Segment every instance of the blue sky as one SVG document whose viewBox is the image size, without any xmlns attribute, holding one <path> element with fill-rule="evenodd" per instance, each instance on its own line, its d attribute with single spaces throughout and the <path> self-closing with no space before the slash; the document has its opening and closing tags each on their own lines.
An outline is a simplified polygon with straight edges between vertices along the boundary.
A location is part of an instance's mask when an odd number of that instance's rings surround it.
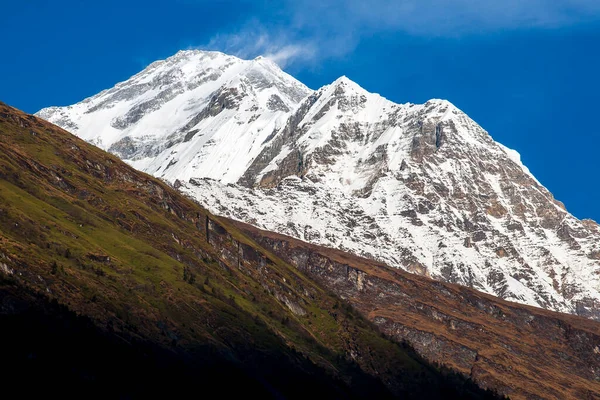
<svg viewBox="0 0 600 400">
<path fill-rule="evenodd" d="M 72 104 L 128 78 L 155 60 L 165 58 L 181 49 L 198 48 L 215 49 L 248 58 L 266 54 L 307 85 L 316 89 L 344 74 L 368 90 L 398 102 L 423 102 L 430 98 L 447 98 L 481 124 L 496 140 L 519 151 L 526 166 L 578 217 L 600 220 L 600 123 L 596 122 L 600 112 L 600 0 L 420 0 L 321 1 L 311 0 L 255 1 L 197 0 L 152 1 L 106 0 L 102 2 L 25 0 L 3 4 L 0 35 L 3 39 L 0 62 L 0 100 L 31 113 L 45 106 Z"/>
</svg>

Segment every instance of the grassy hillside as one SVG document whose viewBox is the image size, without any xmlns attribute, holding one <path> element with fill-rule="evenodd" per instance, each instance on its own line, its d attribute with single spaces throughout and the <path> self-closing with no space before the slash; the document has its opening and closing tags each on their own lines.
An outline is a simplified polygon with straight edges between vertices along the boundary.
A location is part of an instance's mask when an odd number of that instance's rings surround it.
<svg viewBox="0 0 600 400">
<path fill-rule="evenodd" d="M 491 396 L 460 376 L 429 365 L 409 347 L 386 340 L 375 328 L 344 302 L 260 246 L 231 225 L 207 214 L 205 210 L 154 178 L 134 170 L 116 158 L 43 121 L 0 103 L 0 320 L 10 341 L 0 342 L 4 362 L 14 366 L 5 381 L 23 390 L 39 390 L 45 394 L 87 394 L 134 397 L 160 393 L 216 393 L 298 398 L 316 394 L 331 397 L 483 398 Z M 30 380 L 45 382 L 41 387 L 22 385 Z M 218 231 L 217 240 L 209 234 Z"/>
<path fill-rule="evenodd" d="M 307 275 L 345 299 L 390 337 L 399 342 L 407 341 L 423 356 L 429 360 L 449 366 L 467 376 L 483 387 L 493 389 L 514 399 L 600 399 L 600 323 L 583 317 L 560 313 L 506 301 L 464 286 L 440 282 L 337 250 L 317 246 L 286 236 L 261 230 L 241 222 L 229 221 L 234 225 L 299 269 Z"/>
</svg>

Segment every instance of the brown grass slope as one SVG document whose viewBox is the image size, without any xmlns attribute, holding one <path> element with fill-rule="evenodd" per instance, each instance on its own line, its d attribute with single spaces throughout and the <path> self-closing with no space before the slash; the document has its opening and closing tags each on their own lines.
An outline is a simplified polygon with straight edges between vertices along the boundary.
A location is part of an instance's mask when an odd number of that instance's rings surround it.
<svg viewBox="0 0 600 400">
<path fill-rule="evenodd" d="M 398 341 L 407 341 L 422 355 L 431 361 L 447 365 L 470 377 L 483 387 L 490 388 L 516 399 L 600 399 L 600 323 L 583 318 L 513 303 L 461 286 L 438 282 L 339 251 L 312 245 L 286 236 L 264 231 L 239 222 L 229 221 L 269 249 L 349 302 L 388 336 Z"/>
<path fill-rule="evenodd" d="M 221 222 L 168 186 L 50 124 L 0 103 L 0 324 L 4 338 L 0 343 L 3 365 L 3 390 L 16 389 L 22 394 L 99 397 L 136 397 L 193 393 L 200 397 L 240 395 L 285 398 L 303 398 L 314 395 L 336 398 L 386 397 L 429 398 L 491 398 L 467 379 L 429 364 L 411 349 L 383 337 L 372 324 L 302 272 L 265 249 L 229 223 Z"/>
</svg>

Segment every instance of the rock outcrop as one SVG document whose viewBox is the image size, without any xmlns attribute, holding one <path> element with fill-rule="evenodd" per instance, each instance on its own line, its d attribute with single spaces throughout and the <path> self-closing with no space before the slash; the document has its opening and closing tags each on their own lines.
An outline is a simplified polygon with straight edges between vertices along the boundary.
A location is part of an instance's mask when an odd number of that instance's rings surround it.
<svg viewBox="0 0 600 400">
<path fill-rule="evenodd" d="M 469 377 L 483 387 L 495 390 L 514 399 L 592 399 L 597 397 L 600 390 L 600 323 L 586 319 L 507 302 L 461 286 L 438 282 L 342 252 L 313 245 L 285 236 L 268 232 L 237 222 L 238 227 L 249 234 L 258 242 L 348 302 L 370 320 L 390 338 L 410 343 L 419 353 L 430 361 L 446 365 Z"/>
<path fill-rule="evenodd" d="M 529 173 L 516 152 L 496 143 L 485 130 L 447 100 L 431 100 L 423 104 L 397 104 L 366 91 L 344 76 L 317 91 L 310 90 L 266 59 L 244 60 L 214 52 L 186 51 L 154 64 L 127 81 L 71 107 L 42 109 L 39 115 L 116 154 L 135 167 L 171 182 L 214 212 L 314 243 L 350 252 L 441 281 L 461 284 L 513 301 L 600 320 L 600 230 L 595 222 L 577 220 Z"/>
</svg>

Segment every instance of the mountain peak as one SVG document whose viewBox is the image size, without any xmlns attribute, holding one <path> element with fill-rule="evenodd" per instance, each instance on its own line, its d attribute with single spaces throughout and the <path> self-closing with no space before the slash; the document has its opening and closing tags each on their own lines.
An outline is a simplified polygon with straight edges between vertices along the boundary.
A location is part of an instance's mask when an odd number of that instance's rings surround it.
<svg viewBox="0 0 600 400">
<path fill-rule="evenodd" d="M 254 64 L 259 65 L 273 72 L 277 71 L 277 73 L 284 73 L 280 66 L 274 61 L 271 58 L 263 56 L 259 56 L 252 60 Z"/>
<path fill-rule="evenodd" d="M 336 89 L 341 88 L 339 89 L 343 91 L 344 88 L 347 88 L 354 92 L 364 92 L 369 93 L 358 84 L 350 79 L 346 75 L 342 75 L 331 83 L 331 84 L 327 86 Z"/>
<path fill-rule="evenodd" d="M 311 242 L 347 250 L 444 281 L 461 283 L 507 299 L 560 311 L 576 313 L 600 319 L 600 233 L 568 214 L 544 187 L 538 183 L 520 161 L 518 154 L 496 143 L 483 128 L 447 100 L 433 99 L 423 104 L 398 104 L 369 92 L 344 75 L 314 93 L 265 57 L 246 60 L 216 52 L 187 50 L 174 57 L 186 62 L 163 62 L 83 102 L 69 107 L 42 110 L 39 115 L 120 156 L 137 168 L 168 181 L 210 178 L 221 184 L 237 184 L 236 189 L 216 187 L 206 191 L 194 191 L 195 198 L 219 212 L 251 223 L 259 220 L 267 228 Z M 273 187 L 282 188 L 278 193 L 267 191 Z"/>
<path fill-rule="evenodd" d="M 174 59 L 190 57 L 202 55 L 209 55 L 215 57 L 219 56 L 229 58 L 237 58 L 237 57 L 230 55 L 224 53 L 219 51 L 213 50 L 191 49 L 178 50 L 174 55 L 167 58 L 168 59 Z"/>
<path fill-rule="evenodd" d="M 216 179 L 237 180 L 243 169 L 260 148 L 261 144 L 274 129 L 281 124 L 280 120 L 312 91 L 283 71 L 273 62 L 265 58 L 244 60 L 215 51 L 183 50 L 165 60 L 154 63 L 143 71 L 116 86 L 71 107 L 43 109 L 38 115 L 67 129 L 104 149 L 117 154 L 139 168 L 164 178 L 176 177 L 187 179 L 197 175 L 197 170 Z M 235 158 L 224 155 L 237 146 L 240 157 Z M 214 146 L 211 154 L 200 155 L 204 146 Z"/>
<path fill-rule="evenodd" d="M 443 99 L 433 98 L 424 103 L 426 105 L 424 106 L 433 105 L 437 107 L 449 107 L 456 108 L 453 103 L 445 99 Z"/>
<path fill-rule="evenodd" d="M 599 392 L 598 323 L 508 303 L 466 288 L 434 282 L 329 248 L 322 248 L 214 216 L 167 185 L 129 167 L 116 158 L 43 121 L 0 104 L 0 154 L 2 217 L 0 221 L 0 297 L 3 340 L 0 349 L 4 364 L 12 366 L 3 376 L 6 388 L 27 392 L 26 397 L 53 394 L 68 398 L 93 389 L 113 397 L 184 396 L 188 386 L 179 382 L 198 376 L 202 393 L 217 393 L 222 397 L 265 397 L 276 393 L 280 398 L 339 397 L 349 394 L 354 398 L 497 398 L 477 390 L 472 381 L 515 398 L 585 398 Z M 418 210 L 397 208 L 396 202 L 405 199 L 418 181 L 403 181 L 385 200 L 396 219 L 413 218 L 416 224 L 393 230 L 398 246 L 388 246 L 386 236 L 375 236 L 377 224 L 395 225 L 382 213 L 374 218 L 360 212 L 363 204 L 376 211 L 382 203 L 366 196 L 350 198 L 340 204 L 339 192 L 301 179 L 288 180 L 274 191 L 253 190 L 241 200 L 234 196 L 220 198 L 219 205 L 244 212 L 275 203 L 275 212 L 256 214 L 255 224 L 267 221 L 278 212 L 304 220 L 303 234 L 314 242 L 322 225 L 337 222 L 330 215 L 338 215 L 347 226 L 326 225 L 328 237 L 339 237 L 342 246 L 351 246 L 353 239 L 366 233 L 366 244 L 410 254 L 412 244 L 405 234 L 418 231 L 417 219 L 436 212 L 434 195 L 415 197 Z M 196 140 L 219 124 L 225 124 L 230 138 L 229 166 L 247 150 L 236 146 L 236 122 L 217 114 L 210 125 L 190 136 L 184 148 L 171 146 L 168 153 L 216 150 L 217 140 L 198 150 Z M 385 157 L 381 151 L 361 163 L 378 174 Z M 457 246 L 435 240 L 431 235 L 422 237 L 443 252 Z M 425 360 L 454 367 L 456 374 L 441 373 Z M 220 197 L 219 187 L 209 186 L 200 192 L 213 199 Z M 300 160 L 297 149 L 291 149 L 287 165 L 297 166 Z M 355 132 L 363 136 L 382 131 L 358 125 Z M 468 245 L 472 255 L 485 244 L 480 239 Z M 224 375 L 238 384 L 231 390 L 220 383 Z M 23 363 L 23 355 L 36 354 L 35 362 Z M 503 260 L 510 258 L 510 248 L 502 248 Z M 55 385 L 67 376 L 68 388 Z M 39 391 L 26 390 L 33 379 Z M 377 186 L 395 189 L 382 180 Z M 176 167 L 170 158 L 164 169 Z M 494 354 L 493 361 L 477 354 Z M 162 384 L 148 386 L 149 378 Z M 553 377 L 532 381 L 531 376 Z M 354 148 L 365 147 L 360 138 Z M 239 191 L 235 184 L 226 188 Z"/>
<path fill-rule="evenodd" d="M 342 75 L 332 82 L 332 85 L 347 84 L 356 84 L 345 75 Z"/>
</svg>

